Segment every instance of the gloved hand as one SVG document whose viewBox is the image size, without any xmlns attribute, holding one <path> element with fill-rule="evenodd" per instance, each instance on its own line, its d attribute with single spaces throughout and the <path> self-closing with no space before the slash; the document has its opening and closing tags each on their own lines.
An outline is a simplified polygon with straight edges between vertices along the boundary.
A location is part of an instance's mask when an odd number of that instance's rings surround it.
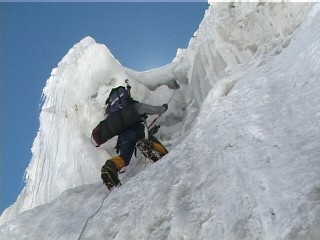
<svg viewBox="0 0 320 240">
<path fill-rule="evenodd" d="M 165 112 L 168 108 L 168 104 L 164 104 L 162 105 L 165 109 Z"/>
</svg>

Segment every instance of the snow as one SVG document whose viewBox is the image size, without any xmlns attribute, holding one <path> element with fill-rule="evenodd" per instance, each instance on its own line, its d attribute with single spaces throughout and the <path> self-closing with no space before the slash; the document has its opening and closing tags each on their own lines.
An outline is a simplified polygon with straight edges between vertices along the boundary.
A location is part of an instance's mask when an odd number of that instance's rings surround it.
<svg viewBox="0 0 320 240">
<path fill-rule="evenodd" d="M 40 128 L 33 146 L 33 156 L 26 172 L 26 187 L 15 204 L 1 214 L 0 239 L 220 239 L 319 239 L 320 229 L 320 94 L 320 3 L 295 3 L 212 3 L 187 49 L 178 49 L 176 59 L 165 66 L 145 72 L 139 72 L 123 67 L 112 55 L 106 46 L 97 43 L 89 36 L 72 48 L 53 71 L 43 92 L 43 105 L 40 117 Z M 170 101 L 168 110 L 160 120 L 161 127 L 157 137 L 169 148 L 169 154 L 156 163 L 151 163 L 138 155 L 134 157 L 121 178 L 123 185 L 110 193 L 101 182 L 99 172 L 106 159 L 114 155 L 115 138 L 96 149 L 90 142 L 91 129 L 103 118 L 103 106 L 105 98 L 112 87 L 123 84 L 126 78 L 130 79 L 133 97 L 146 103 L 161 104 Z M 176 80 L 180 86 L 179 90 L 174 89 Z"/>
</svg>

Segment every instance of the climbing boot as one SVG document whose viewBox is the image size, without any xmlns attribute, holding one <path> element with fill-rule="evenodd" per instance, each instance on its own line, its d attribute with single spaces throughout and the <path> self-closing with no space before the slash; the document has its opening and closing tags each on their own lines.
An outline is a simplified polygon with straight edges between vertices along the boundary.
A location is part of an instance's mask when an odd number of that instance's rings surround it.
<svg viewBox="0 0 320 240">
<path fill-rule="evenodd" d="M 120 180 L 118 178 L 118 170 L 115 163 L 111 160 L 107 160 L 105 164 L 105 165 L 102 166 L 101 173 L 101 177 L 104 183 L 109 190 L 110 190 L 120 184 Z"/>
<path fill-rule="evenodd" d="M 142 139 L 138 141 L 136 145 L 138 149 L 139 149 L 143 156 L 153 161 L 154 162 L 158 161 L 164 154 L 161 153 L 155 149 L 155 144 L 151 141 L 147 139 Z"/>
</svg>

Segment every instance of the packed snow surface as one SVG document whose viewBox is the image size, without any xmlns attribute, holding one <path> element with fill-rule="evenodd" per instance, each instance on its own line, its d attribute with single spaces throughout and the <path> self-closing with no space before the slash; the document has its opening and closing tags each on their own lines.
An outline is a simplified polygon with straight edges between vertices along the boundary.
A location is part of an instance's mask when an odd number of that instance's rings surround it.
<svg viewBox="0 0 320 240">
<path fill-rule="evenodd" d="M 26 186 L 15 204 L 1 215 L 0 239 L 201 239 L 305 239 L 318 240 L 320 233 L 320 4 L 296 3 L 222 3 L 211 5 L 187 49 L 178 49 L 176 58 L 166 66 L 145 72 L 139 72 L 123 67 L 112 55 L 106 46 L 97 43 L 90 37 L 85 38 L 72 48 L 53 71 L 43 91 L 43 104 L 40 116 L 40 128 L 32 148 L 33 156 L 26 173 Z M 156 163 L 151 163 L 138 154 L 120 177 L 124 185 L 109 192 L 100 180 L 100 168 L 109 157 L 116 154 L 113 149 L 116 138 L 97 148 L 90 143 L 91 130 L 103 119 L 103 109 L 105 98 L 113 87 L 123 84 L 128 77 L 132 86 L 132 95 L 140 101 L 157 105 L 169 102 L 169 108 L 159 122 L 162 126 L 157 136 L 169 149 L 169 154 Z M 181 86 L 177 91 L 176 82 Z"/>
</svg>

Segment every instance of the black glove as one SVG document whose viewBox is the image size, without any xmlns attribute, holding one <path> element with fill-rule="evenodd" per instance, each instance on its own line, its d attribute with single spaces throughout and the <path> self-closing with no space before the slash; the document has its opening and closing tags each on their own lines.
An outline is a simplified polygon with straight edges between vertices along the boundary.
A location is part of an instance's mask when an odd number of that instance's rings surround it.
<svg viewBox="0 0 320 240">
<path fill-rule="evenodd" d="M 162 105 L 165 109 L 165 112 L 168 108 L 168 104 L 164 104 Z"/>
</svg>

